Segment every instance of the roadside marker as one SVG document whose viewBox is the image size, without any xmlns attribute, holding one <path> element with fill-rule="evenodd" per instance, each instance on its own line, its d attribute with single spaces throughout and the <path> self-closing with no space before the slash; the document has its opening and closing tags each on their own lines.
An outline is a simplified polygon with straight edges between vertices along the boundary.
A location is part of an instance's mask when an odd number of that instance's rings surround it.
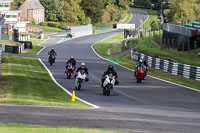
<svg viewBox="0 0 200 133">
<path fill-rule="evenodd" d="M 72 98 L 72 100 L 70 101 L 75 102 L 75 91 L 73 91 Z"/>
</svg>

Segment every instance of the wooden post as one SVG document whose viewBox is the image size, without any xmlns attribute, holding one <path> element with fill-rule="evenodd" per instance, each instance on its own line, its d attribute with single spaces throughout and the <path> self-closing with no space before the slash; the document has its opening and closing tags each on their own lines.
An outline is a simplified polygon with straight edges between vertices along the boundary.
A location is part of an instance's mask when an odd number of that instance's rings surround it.
<svg viewBox="0 0 200 133">
<path fill-rule="evenodd" d="M 172 48 L 174 51 L 174 39 L 172 39 Z"/>
<path fill-rule="evenodd" d="M 164 45 L 166 48 L 166 38 L 164 38 Z"/>
<path fill-rule="evenodd" d="M 194 46 L 195 52 L 196 54 L 196 41 L 194 41 Z"/>
<path fill-rule="evenodd" d="M 190 51 L 190 39 L 188 42 L 188 54 Z"/>
<path fill-rule="evenodd" d="M 182 46 L 184 52 L 184 43 L 185 45 L 184 41 L 182 41 Z"/>
<path fill-rule="evenodd" d="M 168 38 L 168 50 L 170 46 L 170 38 Z"/>
</svg>

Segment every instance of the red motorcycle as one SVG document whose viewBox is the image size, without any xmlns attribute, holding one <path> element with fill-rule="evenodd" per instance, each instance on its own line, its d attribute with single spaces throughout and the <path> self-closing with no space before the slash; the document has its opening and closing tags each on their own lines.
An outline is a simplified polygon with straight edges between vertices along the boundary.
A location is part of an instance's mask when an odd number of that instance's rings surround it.
<svg viewBox="0 0 200 133">
<path fill-rule="evenodd" d="M 67 79 L 71 79 L 72 76 L 74 72 L 74 68 L 72 64 L 68 63 L 70 64 L 67 64 L 66 71 Z"/>
<path fill-rule="evenodd" d="M 136 77 L 137 83 L 142 83 L 140 82 L 144 79 L 145 73 L 145 68 L 142 66 L 138 66 L 136 72 Z"/>
</svg>

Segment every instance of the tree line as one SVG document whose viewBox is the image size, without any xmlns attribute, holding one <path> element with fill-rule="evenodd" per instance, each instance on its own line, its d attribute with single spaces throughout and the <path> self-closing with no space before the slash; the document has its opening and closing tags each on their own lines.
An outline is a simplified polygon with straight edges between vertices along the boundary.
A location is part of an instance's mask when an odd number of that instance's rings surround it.
<svg viewBox="0 0 200 133">
<path fill-rule="evenodd" d="M 167 22 L 171 22 L 187 18 L 190 19 L 190 17 L 198 15 L 200 12 L 200 0 L 135 0 L 134 3 L 135 5 L 144 6 L 148 8 L 150 8 L 151 4 L 154 4 L 154 9 L 161 9 L 161 4 L 163 8 L 164 10 L 165 8 L 165 12 L 164 12 L 166 16 Z"/>
<path fill-rule="evenodd" d="M 41 4 L 45 7 L 45 17 L 47 21 L 67 22 L 71 23 L 84 24 L 92 23 L 93 24 L 101 23 L 102 21 L 103 16 L 105 13 L 109 14 L 111 21 L 119 21 L 122 17 L 128 10 L 130 6 L 133 2 L 133 0 L 40 0 Z M 14 0 L 13 5 L 18 5 L 19 3 L 25 1 L 23 0 Z"/>
</svg>

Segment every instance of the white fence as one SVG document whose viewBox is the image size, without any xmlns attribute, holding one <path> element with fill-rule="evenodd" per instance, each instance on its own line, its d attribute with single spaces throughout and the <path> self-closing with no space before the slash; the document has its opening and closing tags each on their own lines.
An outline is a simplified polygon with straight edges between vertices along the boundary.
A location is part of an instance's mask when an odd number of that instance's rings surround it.
<svg viewBox="0 0 200 133">
<path fill-rule="evenodd" d="M 30 40 L 30 35 L 26 35 L 19 37 L 19 41 L 25 41 Z"/>
<path fill-rule="evenodd" d="M 67 33 L 70 34 L 71 34 L 72 37 L 78 37 L 82 36 L 89 35 L 93 34 L 92 24 L 87 24 L 89 25 L 79 26 L 71 26 L 71 30 Z"/>
</svg>

